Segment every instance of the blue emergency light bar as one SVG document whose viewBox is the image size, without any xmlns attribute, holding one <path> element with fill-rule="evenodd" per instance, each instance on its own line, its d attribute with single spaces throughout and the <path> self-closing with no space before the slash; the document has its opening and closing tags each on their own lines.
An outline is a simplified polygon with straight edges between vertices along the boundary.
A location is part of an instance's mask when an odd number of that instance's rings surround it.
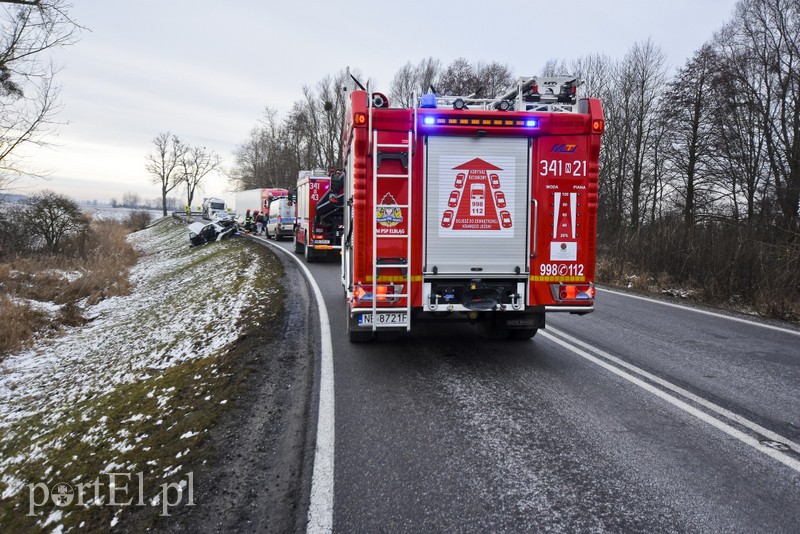
<svg viewBox="0 0 800 534">
<path fill-rule="evenodd" d="M 539 119 L 535 118 L 520 119 L 518 118 L 497 118 L 460 116 L 453 116 L 445 117 L 433 115 L 423 115 L 421 123 L 425 126 L 495 126 L 516 127 L 537 128 L 541 125 Z"/>
</svg>

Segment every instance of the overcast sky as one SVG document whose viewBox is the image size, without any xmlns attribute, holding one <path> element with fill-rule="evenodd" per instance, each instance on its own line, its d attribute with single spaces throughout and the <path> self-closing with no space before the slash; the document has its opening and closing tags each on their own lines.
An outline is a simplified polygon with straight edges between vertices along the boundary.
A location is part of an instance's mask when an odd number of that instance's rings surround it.
<svg viewBox="0 0 800 534">
<path fill-rule="evenodd" d="M 124 192 L 134 192 L 145 198 L 158 198 L 161 192 L 145 172 L 145 158 L 158 132 L 171 131 L 184 141 L 216 151 L 230 168 L 235 147 L 245 140 L 268 105 L 283 115 L 301 95 L 302 87 L 349 66 L 376 81 L 376 90 L 388 93 L 392 76 L 402 65 L 431 56 L 446 64 L 461 56 L 472 62 L 496 61 L 510 65 L 516 76 L 535 75 L 550 58 L 570 60 L 593 53 L 604 53 L 615 59 L 622 58 L 633 43 L 650 39 L 662 47 L 672 67 L 678 67 L 730 17 L 736 0 L 605 0 L 476 2 L 471 0 L 450 1 L 358 2 L 347 0 L 264 1 L 146 0 L 127 1 L 75 0 L 71 15 L 88 30 L 77 44 L 56 53 L 56 62 L 65 67 L 59 76 L 63 109 L 57 118 L 65 124 L 49 140 L 53 146 L 29 151 L 31 162 L 52 172 L 49 181 L 20 181 L 17 192 L 29 193 L 44 188 L 67 194 L 79 200 L 120 200 Z M 231 198 L 227 181 L 221 176 L 210 180 L 203 195 Z"/>
</svg>

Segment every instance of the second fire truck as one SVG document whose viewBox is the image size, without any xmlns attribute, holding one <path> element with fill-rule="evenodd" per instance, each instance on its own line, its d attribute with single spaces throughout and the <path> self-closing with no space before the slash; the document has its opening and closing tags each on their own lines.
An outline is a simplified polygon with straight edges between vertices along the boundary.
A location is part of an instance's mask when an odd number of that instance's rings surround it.
<svg viewBox="0 0 800 534">
<path fill-rule="evenodd" d="M 294 229 L 294 240 L 295 252 L 303 253 L 307 262 L 314 262 L 321 258 L 334 256 L 338 257 L 340 253 L 343 229 L 342 224 L 342 198 L 343 174 L 335 172 L 329 174 L 321 170 L 309 171 L 299 171 L 296 194 L 297 217 Z"/>
<path fill-rule="evenodd" d="M 599 99 L 577 99 L 578 79 L 563 77 L 537 77 L 524 79 L 498 99 L 480 99 L 463 96 L 422 95 L 411 108 L 391 108 L 385 95 L 362 90 L 350 91 L 345 130 L 344 240 L 342 248 L 342 279 L 347 299 L 347 330 L 351 342 L 364 342 L 383 332 L 403 332 L 422 321 L 463 320 L 484 326 L 492 338 L 528 339 L 545 326 L 545 315 L 552 312 L 588 313 L 593 311 L 600 139 L 605 123 Z"/>
</svg>

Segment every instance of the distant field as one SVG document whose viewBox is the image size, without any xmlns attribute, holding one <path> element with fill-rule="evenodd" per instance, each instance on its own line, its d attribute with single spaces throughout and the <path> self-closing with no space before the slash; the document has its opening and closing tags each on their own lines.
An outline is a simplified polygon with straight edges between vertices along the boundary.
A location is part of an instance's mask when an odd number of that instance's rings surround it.
<svg viewBox="0 0 800 534">
<path fill-rule="evenodd" d="M 145 211 L 152 214 L 154 220 L 162 216 L 162 209 L 143 209 L 118 207 L 116 208 L 108 206 L 81 206 L 82 209 L 91 215 L 93 220 L 113 220 L 122 221 L 126 220 L 131 212 L 138 211 Z"/>
</svg>

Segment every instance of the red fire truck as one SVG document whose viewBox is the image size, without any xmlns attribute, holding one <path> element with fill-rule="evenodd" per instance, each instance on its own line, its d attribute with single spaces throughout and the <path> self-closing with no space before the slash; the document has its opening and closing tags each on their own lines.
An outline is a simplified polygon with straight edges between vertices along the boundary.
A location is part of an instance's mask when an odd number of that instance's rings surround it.
<svg viewBox="0 0 800 534">
<path fill-rule="evenodd" d="M 296 194 L 297 217 L 294 229 L 294 245 L 296 253 L 303 253 L 307 262 L 313 262 L 322 257 L 338 256 L 341 249 L 342 232 L 341 201 L 341 173 L 335 173 L 331 176 L 321 170 L 307 171 L 299 171 Z M 332 191 L 332 179 L 335 184 Z"/>
<path fill-rule="evenodd" d="M 406 331 L 421 321 L 462 320 L 485 326 L 490 337 L 528 339 L 545 326 L 546 312 L 585 314 L 593 311 L 599 150 L 605 121 L 599 99 L 577 99 L 579 80 L 567 77 L 539 77 L 524 79 L 500 98 L 490 99 L 425 94 L 410 108 L 390 108 L 384 95 L 363 90 L 350 91 L 344 136 L 345 153 L 344 228 L 342 278 L 347 300 L 347 329 L 351 342 L 365 342 L 377 333 Z"/>
</svg>

